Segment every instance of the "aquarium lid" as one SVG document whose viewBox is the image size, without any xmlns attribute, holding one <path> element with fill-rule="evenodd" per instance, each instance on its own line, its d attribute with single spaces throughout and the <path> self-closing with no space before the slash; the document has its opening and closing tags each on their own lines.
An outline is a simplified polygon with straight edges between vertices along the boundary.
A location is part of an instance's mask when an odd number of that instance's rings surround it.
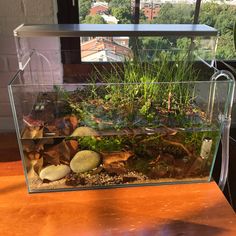
<svg viewBox="0 0 236 236">
<path fill-rule="evenodd" d="M 214 28 L 203 24 L 44 24 L 36 25 L 26 24 L 22 24 L 14 30 L 14 36 L 21 37 L 42 37 L 47 36 L 66 37 L 97 36 L 136 36 L 134 37 L 143 36 L 216 36 L 218 31 Z"/>
</svg>

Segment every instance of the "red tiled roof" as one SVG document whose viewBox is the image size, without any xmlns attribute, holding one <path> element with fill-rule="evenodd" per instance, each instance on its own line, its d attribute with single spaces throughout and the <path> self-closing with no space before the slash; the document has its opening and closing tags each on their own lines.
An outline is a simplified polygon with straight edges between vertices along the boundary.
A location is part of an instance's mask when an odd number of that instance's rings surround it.
<svg viewBox="0 0 236 236">
<path fill-rule="evenodd" d="M 102 38 L 95 38 L 91 40 L 86 42 L 81 45 L 81 56 L 82 58 L 96 53 L 104 50 L 111 51 L 118 55 L 121 55 L 127 57 L 131 56 L 131 49 L 124 46 L 120 45 L 113 41 L 108 39 Z"/>
<path fill-rule="evenodd" d="M 107 6 L 103 6 L 99 5 L 101 6 L 95 6 L 90 9 L 90 15 L 94 15 L 105 12 L 109 9 L 108 8 Z"/>
</svg>

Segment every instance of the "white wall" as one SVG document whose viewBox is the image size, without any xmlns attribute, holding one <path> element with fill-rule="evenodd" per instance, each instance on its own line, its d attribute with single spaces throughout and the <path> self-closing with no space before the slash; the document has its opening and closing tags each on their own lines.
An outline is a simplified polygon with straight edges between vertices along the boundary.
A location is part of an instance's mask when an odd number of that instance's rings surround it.
<svg viewBox="0 0 236 236">
<path fill-rule="evenodd" d="M 23 23 L 34 24 L 57 23 L 56 14 L 57 11 L 56 6 L 56 0 L 0 0 L 0 132 L 12 131 L 14 127 L 12 115 L 8 97 L 7 86 L 13 75 L 14 75 L 18 68 L 15 45 L 13 35 L 13 29 L 19 25 Z M 59 43 L 57 39 L 57 46 L 59 49 Z M 44 48 L 46 49 L 46 44 L 44 44 Z"/>
</svg>

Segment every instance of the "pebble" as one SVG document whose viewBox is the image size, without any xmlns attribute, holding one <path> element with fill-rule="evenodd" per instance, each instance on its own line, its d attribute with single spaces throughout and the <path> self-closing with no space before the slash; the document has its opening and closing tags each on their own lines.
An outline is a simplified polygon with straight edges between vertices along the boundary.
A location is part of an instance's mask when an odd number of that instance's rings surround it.
<svg viewBox="0 0 236 236">
<path fill-rule="evenodd" d="M 82 150 L 84 151 L 79 151 L 73 158 L 70 163 L 70 166 L 73 172 L 77 173 L 81 173 L 89 171 L 97 167 L 100 163 L 101 159 L 99 154 L 93 151 L 89 150 Z"/>
<path fill-rule="evenodd" d="M 55 181 L 60 179 L 64 177 L 71 172 L 70 167 L 66 165 L 61 164 L 59 165 L 51 165 L 46 167 L 42 169 L 39 175 L 40 179 L 45 180 Z"/>
</svg>

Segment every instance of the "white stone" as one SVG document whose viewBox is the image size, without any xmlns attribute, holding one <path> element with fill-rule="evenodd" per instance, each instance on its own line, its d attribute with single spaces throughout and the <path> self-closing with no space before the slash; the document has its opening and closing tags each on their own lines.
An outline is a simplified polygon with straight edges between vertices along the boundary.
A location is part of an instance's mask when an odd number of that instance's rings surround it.
<svg viewBox="0 0 236 236">
<path fill-rule="evenodd" d="M 76 154 L 73 158 L 70 163 L 70 166 L 73 172 L 78 173 L 89 171 L 95 168 L 99 165 L 101 159 L 99 154 L 93 151 L 89 150 L 84 150 L 76 153 Z"/>
<path fill-rule="evenodd" d="M 77 137 L 90 136 L 98 136 L 98 133 L 93 129 L 89 127 L 78 127 L 78 129 L 77 127 L 71 135 L 72 137 L 76 137 L 77 135 Z"/>
<path fill-rule="evenodd" d="M 48 166 L 41 170 L 40 174 L 39 175 L 40 179 L 44 180 L 45 179 L 52 181 L 55 181 L 60 179 L 64 177 L 71 172 L 70 167 L 66 165 L 61 164 L 59 165 L 52 165 Z"/>
</svg>

